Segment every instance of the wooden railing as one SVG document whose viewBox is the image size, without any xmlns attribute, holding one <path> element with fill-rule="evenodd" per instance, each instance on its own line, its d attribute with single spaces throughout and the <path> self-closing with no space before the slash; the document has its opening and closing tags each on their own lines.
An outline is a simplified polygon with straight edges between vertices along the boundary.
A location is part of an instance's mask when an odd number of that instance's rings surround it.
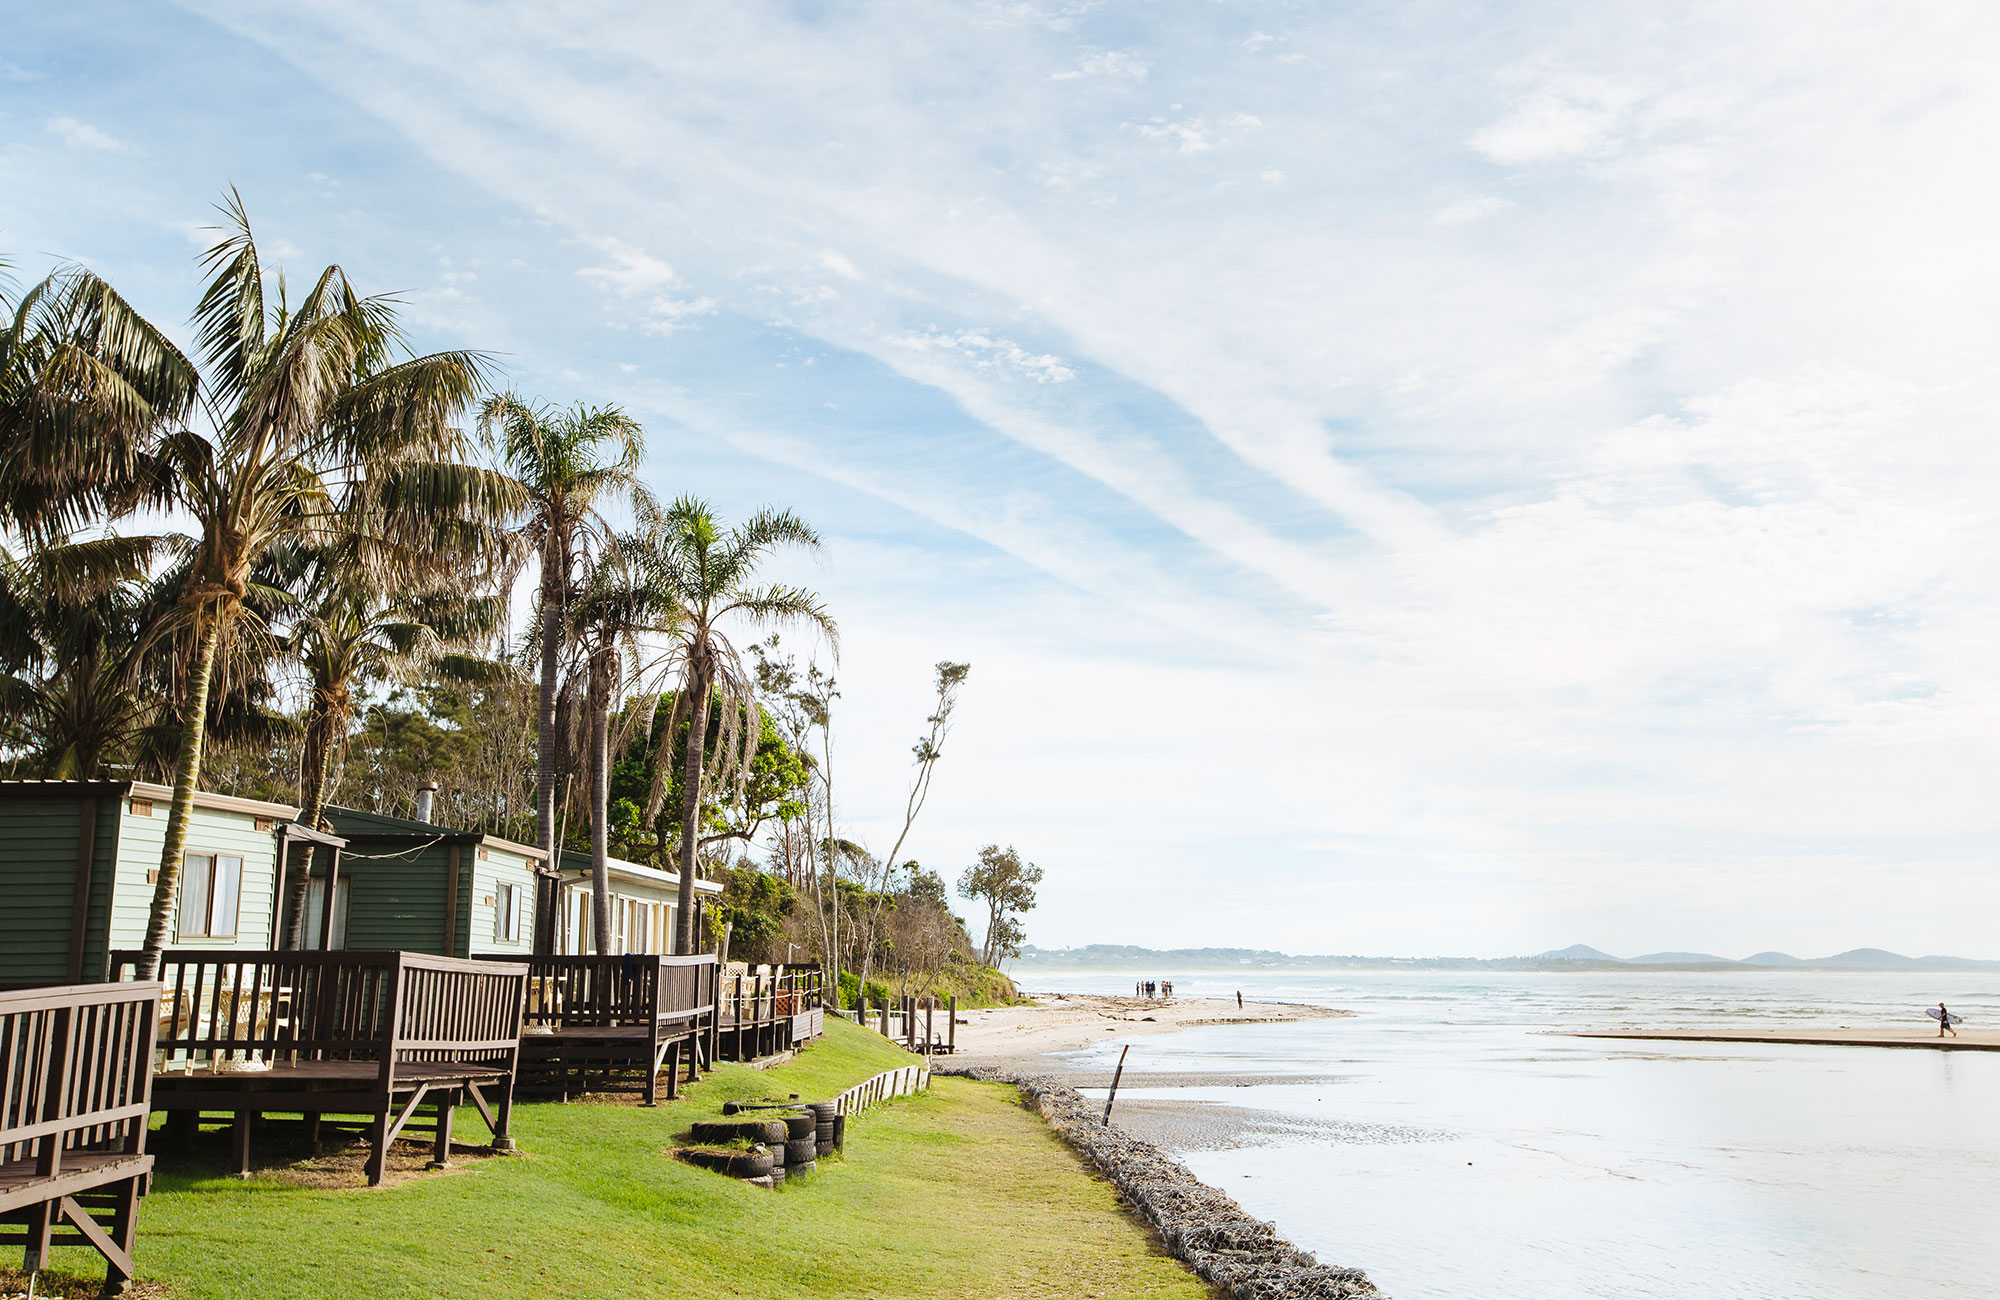
<svg viewBox="0 0 2000 1300">
<path fill-rule="evenodd" d="M 46 1265 L 54 1228 L 68 1227 L 107 1258 L 109 1291 L 132 1276 L 131 1250 L 138 1202 L 153 1162 L 145 1152 L 160 985 L 145 983 L 55 987 L 0 994 L 0 1220 L 26 1221 L 23 1235 L 3 1239 L 26 1247 L 25 1268 L 31 1272 Z M 99 1222 L 76 1198 L 108 1199 L 109 1222 Z"/>
<path fill-rule="evenodd" d="M 799 1018 L 825 1006 L 824 972 L 818 965 L 756 967 L 723 976 L 718 1014 L 719 1054 L 728 1059 L 746 1060 L 792 1044 L 792 1031 Z"/>
<path fill-rule="evenodd" d="M 521 1030 L 526 970 L 522 967 L 392 951 L 296 951 L 166 952 L 160 966 L 164 1019 L 158 1040 L 167 1068 L 247 1061 L 277 1064 L 309 1060 L 364 1060 L 380 1062 L 386 1079 L 396 1062 L 486 1062 L 512 1069 Z M 141 953 L 112 953 L 114 975 L 137 967 Z"/>
<path fill-rule="evenodd" d="M 666 1069 L 669 1099 L 677 1095 L 677 1079 L 682 1051 L 686 1050 L 688 1077 L 693 1080 L 704 1062 L 712 1060 L 719 978 L 715 955 L 624 954 L 599 956 L 544 955 L 528 959 L 526 1020 L 531 1029 L 523 1044 L 523 1066 L 529 1085 L 564 1096 L 586 1089 L 593 1073 L 604 1078 L 636 1068 L 644 1071 L 644 1105 L 656 1104 L 659 1073 Z"/>
<path fill-rule="evenodd" d="M 529 971 L 526 1006 L 526 1023 L 561 1028 L 610 1027 L 645 1024 L 651 1018 L 712 1017 L 716 1001 L 718 960 L 712 955 L 666 956 L 652 953 L 602 956 L 541 956 L 524 959 Z M 495 957 L 490 960 L 523 960 Z"/>
</svg>

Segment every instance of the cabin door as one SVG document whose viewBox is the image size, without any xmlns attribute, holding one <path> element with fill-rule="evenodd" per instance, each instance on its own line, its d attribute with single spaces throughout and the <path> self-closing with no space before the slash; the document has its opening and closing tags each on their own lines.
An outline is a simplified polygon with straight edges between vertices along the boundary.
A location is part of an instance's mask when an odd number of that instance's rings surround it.
<svg viewBox="0 0 2000 1300">
<path fill-rule="evenodd" d="M 322 878 L 309 881 L 304 934 L 302 947 L 309 950 L 318 949 L 325 910 L 326 881 Z M 333 947 L 340 950 L 346 947 L 347 923 L 351 900 L 350 881 L 344 877 L 337 882 L 333 935 Z"/>
</svg>

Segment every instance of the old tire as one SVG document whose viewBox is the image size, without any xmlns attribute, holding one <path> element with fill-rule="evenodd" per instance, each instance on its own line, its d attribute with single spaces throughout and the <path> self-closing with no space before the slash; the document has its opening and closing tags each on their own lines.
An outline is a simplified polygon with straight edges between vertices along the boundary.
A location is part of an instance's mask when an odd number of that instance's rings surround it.
<svg viewBox="0 0 2000 1300">
<path fill-rule="evenodd" d="M 816 1137 L 817 1119 L 812 1114 L 786 1116 L 784 1121 L 788 1130 L 788 1141 Z"/>
<path fill-rule="evenodd" d="M 816 1142 L 816 1156 L 821 1158 L 833 1155 L 836 1145 L 830 1140 Z"/>
<path fill-rule="evenodd" d="M 717 1172 L 727 1172 L 730 1161 L 742 1153 L 736 1152 L 693 1149 L 681 1152 L 683 1159 L 695 1166 Z"/>
<path fill-rule="evenodd" d="M 809 1161 L 800 1165 L 787 1167 L 787 1178 L 798 1177 L 811 1173 L 816 1170 L 816 1162 Z"/>
<path fill-rule="evenodd" d="M 788 1168 L 809 1164 L 815 1160 L 817 1153 L 817 1145 L 815 1139 L 808 1137 L 786 1141 L 784 1145 L 784 1162 Z"/>
<path fill-rule="evenodd" d="M 732 1176 L 742 1179 L 763 1177 L 771 1174 L 775 1166 L 772 1154 L 768 1149 L 760 1147 L 749 1152 L 732 1155 L 725 1171 Z"/>
</svg>

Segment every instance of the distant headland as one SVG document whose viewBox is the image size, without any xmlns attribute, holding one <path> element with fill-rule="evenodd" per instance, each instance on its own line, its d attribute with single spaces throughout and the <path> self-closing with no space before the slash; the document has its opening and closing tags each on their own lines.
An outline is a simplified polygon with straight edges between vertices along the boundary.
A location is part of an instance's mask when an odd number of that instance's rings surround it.
<svg viewBox="0 0 2000 1300">
<path fill-rule="evenodd" d="M 2000 973 L 2000 962 L 1942 955 L 1910 957 L 1876 948 L 1859 948 L 1820 958 L 1801 958 L 1773 950 L 1737 960 L 1704 953 L 1667 951 L 1622 959 L 1582 944 L 1529 956 L 1501 958 L 1423 957 L 1368 957 L 1348 955 L 1295 955 L 1269 950 L 1238 948 L 1156 949 L 1122 945 L 1095 944 L 1073 948 L 1040 948 L 1028 945 L 1007 966 L 1014 975 L 1063 969 L 1172 970 L 1381 970 L 1606 971 L 1613 970 L 1676 971 L 1794 970 L 1798 971 L 1927 972 L 1979 971 Z"/>
</svg>

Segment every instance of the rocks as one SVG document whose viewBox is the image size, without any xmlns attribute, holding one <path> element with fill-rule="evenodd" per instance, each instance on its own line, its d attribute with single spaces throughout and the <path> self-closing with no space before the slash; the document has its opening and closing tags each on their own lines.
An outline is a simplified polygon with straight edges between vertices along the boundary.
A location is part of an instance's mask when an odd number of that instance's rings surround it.
<svg viewBox="0 0 2000 1300">
<path fill-rule="evenodd" d="M 1102 1107 L 1052 1078 L 984 1067 L 949 1072 L 1013 1084 L 1064 1140 L 1105 1175 L 1155 1230 L 1171 1252 L 1201 1278 L 1223 1289 L 1232 1300 L 1381 1300 L 1381 1295 L 1360 1270 L 1325 1265 L 1279 1236 L 1272 1224 L 1252 1218 L 1229 1196 L 1200 1182 L 1184 1167 L 1150 1144 L 1102 1123 Z"/>
</svg>

